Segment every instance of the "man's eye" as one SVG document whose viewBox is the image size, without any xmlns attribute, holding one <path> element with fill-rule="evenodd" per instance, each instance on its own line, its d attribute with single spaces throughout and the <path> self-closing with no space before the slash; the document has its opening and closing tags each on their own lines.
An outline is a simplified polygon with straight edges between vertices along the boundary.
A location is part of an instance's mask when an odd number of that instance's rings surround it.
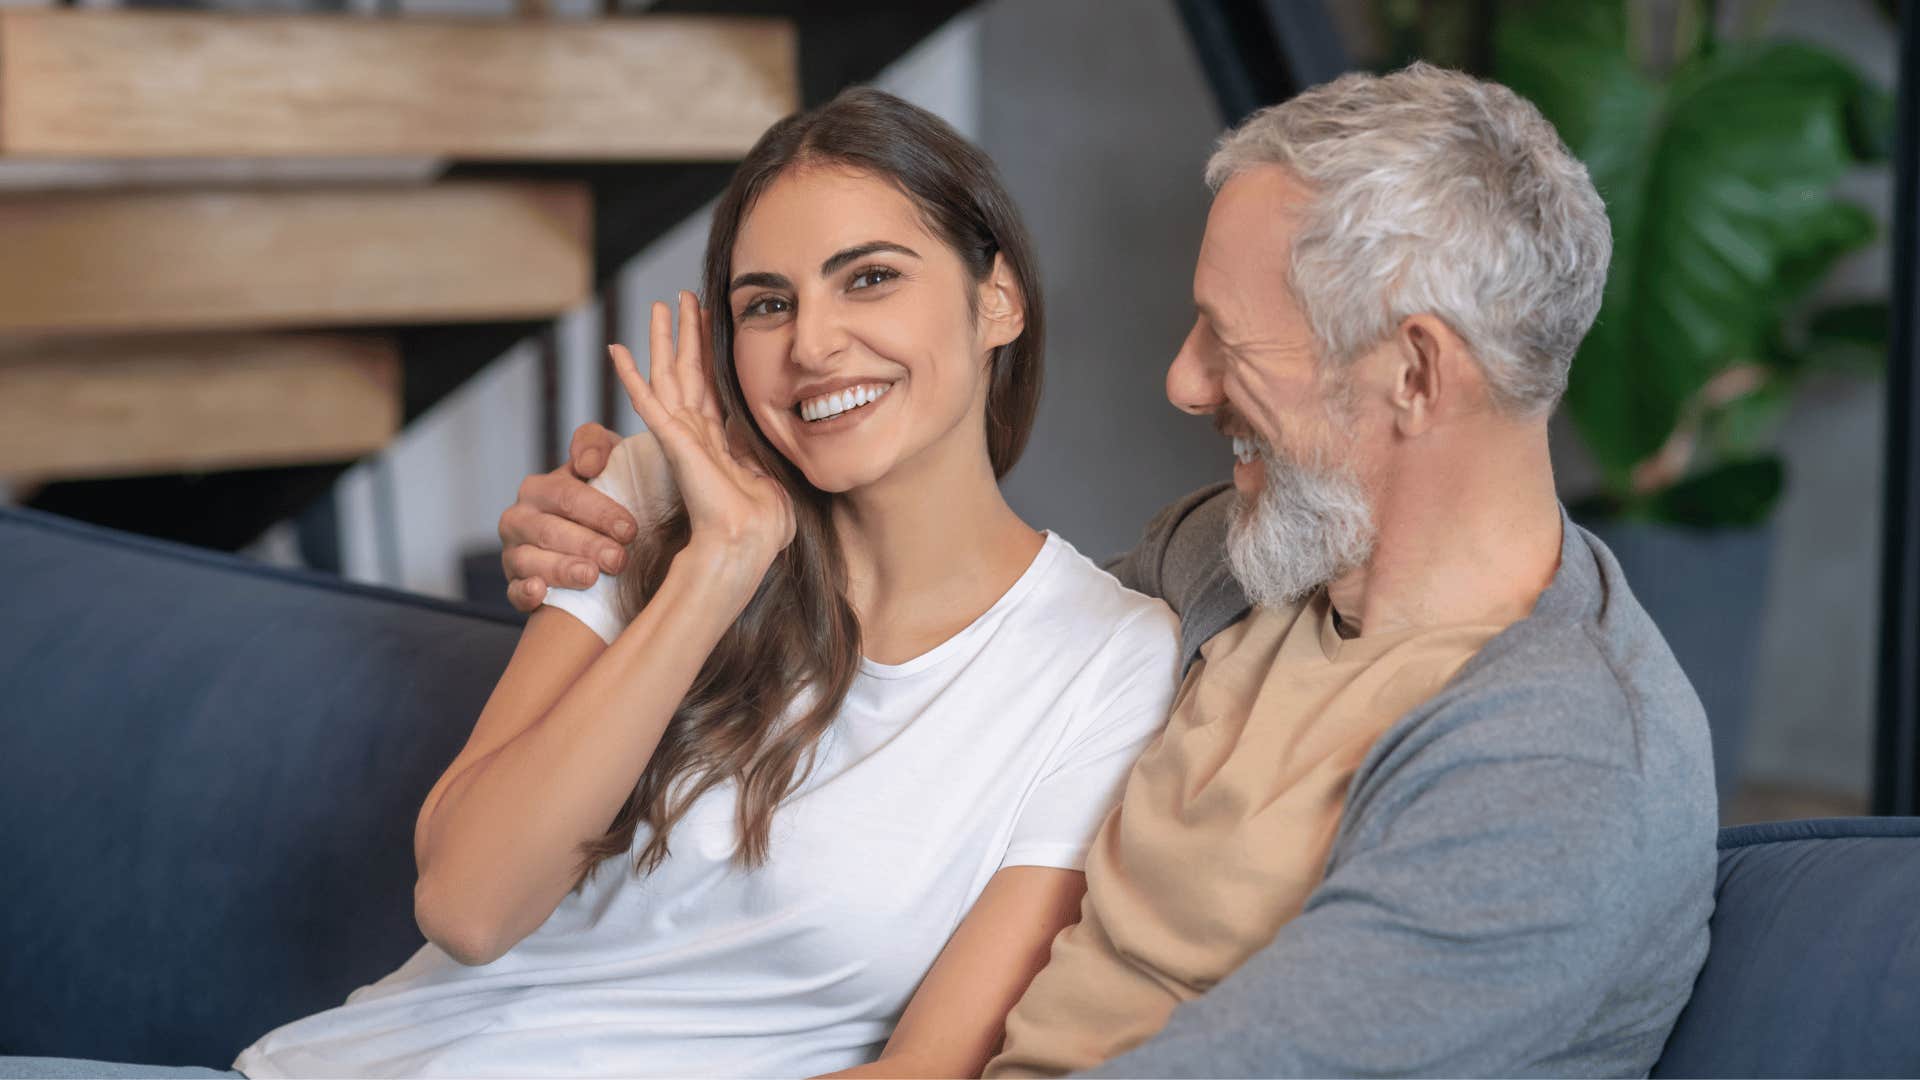
<svg viewBox="0 0 1920 1080">
<path fill-rule="evenodd" d="M 899 276 L 898 272 L 890 268 L 882 266 L 874 266 L 862 270 L 856 273 L 850 281 L 850 290 L 857 290 L 876 286 Z"/>
<path fill-rule="evenodd" d="M 758 297 L 742 308 L 741 317 L 751 317 L 759 315 L 775 314 L 784 312 L 790 308 L 785 298 L 772 295 Z"/>
</svg>

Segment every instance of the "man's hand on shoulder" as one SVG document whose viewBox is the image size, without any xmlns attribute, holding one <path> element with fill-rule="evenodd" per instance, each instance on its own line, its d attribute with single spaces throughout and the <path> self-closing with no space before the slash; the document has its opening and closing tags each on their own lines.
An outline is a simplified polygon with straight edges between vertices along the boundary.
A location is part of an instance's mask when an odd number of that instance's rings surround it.
<svg viewBox="0 0 1920 1080">
<path fill-rule="evenodd" d="M 600 572 L 617 573 L 626 563 L 625 545 L 635 537 L 638 525 L 633 516 L 615 500 L 588 484 L 605 469 L 621 436 L 599 424 L 587 423 L 574 430 L 567 462 L 550 472 L 528 476 L 519 487 L 516 501 L 501 514 L 498 527 L 509 602 L 521 612 L 531 612 L 541 604 L 550 585 L 566 588 L 585 588 L 594 582 Z"/>
</svg>

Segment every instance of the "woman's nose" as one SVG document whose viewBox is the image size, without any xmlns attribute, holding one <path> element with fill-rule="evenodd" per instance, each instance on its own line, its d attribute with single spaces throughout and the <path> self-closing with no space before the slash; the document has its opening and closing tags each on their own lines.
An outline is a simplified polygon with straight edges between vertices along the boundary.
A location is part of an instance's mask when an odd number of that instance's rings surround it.
<svg viewBox="0 0 1920 1080">
<path fill-rule="evenodd" d="M 795 315 L 792 359 L 800 367 L 822 371 L 831 367 L 837 356 L 846 348 L 847 336 L 846 329 L 830 304 L 816 303 L 801 305 Z"/>
</svg>

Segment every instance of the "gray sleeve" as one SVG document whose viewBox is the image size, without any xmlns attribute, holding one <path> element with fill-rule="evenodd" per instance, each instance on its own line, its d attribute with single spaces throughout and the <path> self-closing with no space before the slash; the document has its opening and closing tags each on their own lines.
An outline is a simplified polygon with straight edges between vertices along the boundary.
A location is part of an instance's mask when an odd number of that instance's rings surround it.
<svg viewBox="0 0 1920 1080">
<path fill-rule="evenodd" d="M 1381 793 L 1349 847 L 1298 916 L 1266 947 L 1206 994 L 1178 1008 L 1159 1036 L 1086 1075 L 1112 1077 L 1244 1076 L 1536 1075 L 1604 1070 L 1594 1057 L 1566 1057 L 1591 1032 L 1600 1000 L 1628 975 L 1626 958 L 1644 949 L 1640 927 L 1666 910 L 1652 899 L 1672 883 L 1648 883 L 1659 870 L 1639 864 L 1641 783 L 1618 762 L 1561 756 L 1462 756 L 1429 748 L 1439 765 L 1410 763 Z M 1615 1064 L 1643 1076 L 1658 1050 L 1662 1032 L 1653 1035 L 1643 1061 Z"/>
</svg>

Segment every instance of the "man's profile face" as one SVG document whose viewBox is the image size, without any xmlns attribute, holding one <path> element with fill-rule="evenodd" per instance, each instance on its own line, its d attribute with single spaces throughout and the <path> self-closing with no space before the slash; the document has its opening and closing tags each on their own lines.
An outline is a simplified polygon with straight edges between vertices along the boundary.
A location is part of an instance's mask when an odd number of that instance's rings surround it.
<svg viewBox="0 0 1920 1080">
<path fill-rule="evenodd" d="M 1270 166 L 1247 170 L 1226 181 L 1214 199 L 1194 276 L 1195 324 L 1167 372 L 1169 401 L 1186 412 L 1213 416 L 1217 428 L 1240 447 L 1233 473 L 1239 503 L 1228 554 L 1236 576 L 1256 603 L 1277 604 L 1292 601 L 1366 560 L 1374 529 L 1365 492 L 1360 483 L 1352 404 L 1341 377 L 1329 374 L 1317 360 L 1317 343 L 1286 282 L 1292 239 L 1312 193 L 1284 170 Z"/>
<path fill-rule="evenodd" d="M 1169 400 L 1187 412 L 1213 415 L 1224 436 L 1254 439 L 1282 457 L 1299 460 L 1345 440 L 1336 439 L 1314 338 L 1286 283 L 1292 236 L 1311 193 L 1285 170 L 1272 166 L 1250 169 L 1226 181 L 1213 202 L 1193 280 L 1196 321 L 1167 375 Z M 1266 462 L 1257 458 L 1234 469 L 1235 486 L 1249 502 L 1264 487 Z"/>
</svg>

